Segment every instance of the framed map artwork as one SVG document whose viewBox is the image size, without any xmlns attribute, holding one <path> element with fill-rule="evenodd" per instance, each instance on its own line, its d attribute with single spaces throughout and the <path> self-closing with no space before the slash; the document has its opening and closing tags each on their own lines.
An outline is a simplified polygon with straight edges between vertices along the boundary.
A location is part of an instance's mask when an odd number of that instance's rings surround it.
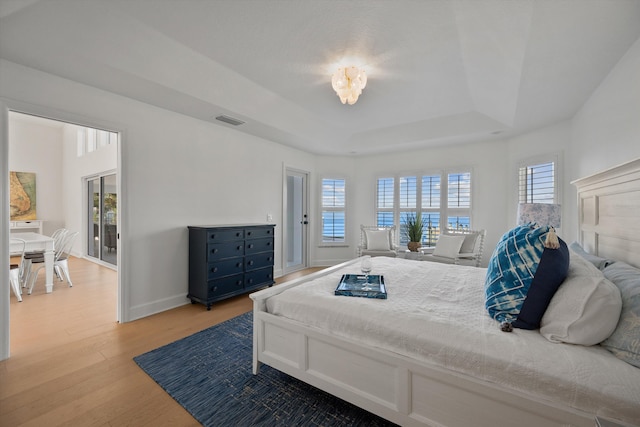
<svg viewBox="0 0 640 427">
<path fill-rule="evenodd" d="M 36 177 L 35 173 L 27 172 L 16 172 L 10 171 L 10 220 L 14 221 L 29 220 L 36 220 Z"/>
</svg>

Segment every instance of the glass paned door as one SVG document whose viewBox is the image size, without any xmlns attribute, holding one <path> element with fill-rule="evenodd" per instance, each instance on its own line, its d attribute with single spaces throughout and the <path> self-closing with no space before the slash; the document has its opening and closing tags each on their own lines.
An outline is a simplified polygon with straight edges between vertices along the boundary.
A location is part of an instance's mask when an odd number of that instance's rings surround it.
<svg viewBox="0 0 640 427">
<path fill-rule="evenodd" d="M 88 231 L 87 254 L 92 257 L 96 258 L 111 264 L 117 265 L 117 237 L 118 233 L 117 222 L 117 183 L 115 174 L 111 174 L 87 180 L 88 196 Z"/>
<path fill-rule="evenodd" d="M 285 205 L 285 230 L 283 230 L 285 245 L 285 253 L 286 255 L 284 269 L 285 273 L 296 271 L 307 267 L 307 226 L 308 222 L 307 209 L 307 189 L 308 175 L 306 172 L 296 171 L 288 169 L 286 173 Z"/>
</svg>

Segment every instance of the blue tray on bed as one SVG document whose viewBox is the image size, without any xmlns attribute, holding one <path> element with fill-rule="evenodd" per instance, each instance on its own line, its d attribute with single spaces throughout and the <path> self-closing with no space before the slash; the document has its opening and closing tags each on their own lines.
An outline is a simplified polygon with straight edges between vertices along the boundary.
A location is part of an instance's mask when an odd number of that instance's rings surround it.
<svg viewBox="0 0 640 427">
<path fill-rule="evenodd" d="M 387 299 L 387 294 L 383 275 L 369 275 L 369 276 L 354 274 L 344 274 L 341 279 L 335 291 L 335 295 L 362 297 L 382 299 Z"/>
</svg>

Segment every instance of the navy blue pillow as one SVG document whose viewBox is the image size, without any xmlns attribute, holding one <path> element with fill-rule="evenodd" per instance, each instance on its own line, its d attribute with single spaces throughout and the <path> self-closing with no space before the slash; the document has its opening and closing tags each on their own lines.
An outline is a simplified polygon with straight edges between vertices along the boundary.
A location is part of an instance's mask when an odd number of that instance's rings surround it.
<svg viewBox="0 0 640 427">
<path fill-rule="evenodd" d="M 485 284 L 485 306 L 491 317 L 503 324 L 505 331 L 509 331 L 512 326 L 527 329 L 537 329 L 551 299 L 567 275 L 569 264 L 569 251 L 565 242 L 558 238 L 559 248 L 555 249 L 547 248 L 550 233 L 555 237 L 555 231 L 549 227 L 536 227 L 530 223 L 515 228 L 505 233 L 497 245 L 489 262 Z"/>
<path fill-rule="evenodd" d="M 527 329 L 531 330 L 540 328 L 540 322 L 552 298 L 561 284 L 567 276 L 570 258 L 567 244 L 559 238 L 560 248 L 556 249 L 545 248 L 542 254 L 539 264 L 517 318 L 512 324 L 515 328 Z"/>
</svg>

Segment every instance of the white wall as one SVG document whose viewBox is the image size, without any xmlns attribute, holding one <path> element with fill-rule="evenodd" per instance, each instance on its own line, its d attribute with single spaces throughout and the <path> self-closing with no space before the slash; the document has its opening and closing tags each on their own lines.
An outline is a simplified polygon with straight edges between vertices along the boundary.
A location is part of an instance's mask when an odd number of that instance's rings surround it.
<svg viewBox="0 0 640 427">
<path fill-rule="evenodd" d="M 83 255 L 87 253 L 82 242 L 86 241 L 86 232 L 83 226 L 83 216 L 86 210 L 83 203 L 85 199 L 81 178 L 105 171 L 115 170 L 117 166 L 117 145 L 111 145 L 87 154 L 81 157 L 77 156 L 76 134 L 78 126 L 70 124 L 62 124 L 58 126 L 51 126 L 38 121 L 21 119 L 12 113 L 9 124 L 9 166 L 10 170 L 36 173 L 37 219 L 44 220 L 43 233 L 49 235 L 59 228 L 64 227 L 74 231 L 81 231 L 81 235 L 72 249 L 75 255 Z"/>
<path fill-rule="evenodd" d="M 186 303 L 188 272 L 187 225 L 254 223 L 266 222 L 266 213 L 272 213 L 276 222 L 276 247 L 281 248 L 282 194 L 282 165 L 315 172 L 315 162 L 313 156 L 215 124 L 197 120 L 5 61 L 0 59 L 0 95 L 10 107 L 32 112 L 47 111 L 49 117 L 123 132 L 121 163 L 122 186 L 120 195 L 121 255 L 120 273 L 126 290 L 123 320 L 131 320 Z M 276 269 L 281 265 L 280 253 L 276 251 Z"/>
<path fill-rule="evenodd" d="M 507 196 L 508 219 L 507 228 L 512 228 L 516 223 L 518 200 L 518 164 L 523 161 L 557 153 L 558 157 L 558 194 L 560 198 L 559 202 L 562 207 L 562 225 L 558 232 L 560 237 L 568 243 L 575 240 L 575 227 L 577 223 L 572 207 L 575 203 L 575 192 L 571 192 L 571 187 L 567 163 L 572 161 L 565 155 L 571 144 L 571 125 L 569 121 L 564 121 L 554 125 L 536 130 L 529 133 L 508 139 L 508 157 L 504 160 L 508 161 L 509 173 L 507 177 L 509 184 Z"/>
<path fill-rule="evenodd" d="M 61 200 L 64 208 L 65 228 L 74 231 L 80 231 L 79 237 L 74 245 L 72 252 L 77 255 L 86 255 L 87 227 L 86 215 L 88 202 L 83 183 L 83 178 L 110 171 L 117 171 L 117 144 L 111 144 L 79 157 L 77 155 L 77 133 L 79 126 L 70 124 L 66 124 L 63 129 L 63 160 L 61 166 L 63 171 L 62 178 L 63 196 Z"/>
<path fill-rule="evenodd" d="M 638 39 L 573 118 L 571 145 L 569 150 L 568 175 L 570 181 L 587 176 L 640 157 L 640 39 Z M 577 218 L 577 192 L 572 184 L 571 189 L 572 204 L 570 206 L 573 217 Z M 577 220 L 574 227 L 574 234 L 577 235 Z"/>
<path fill-rule="evenodd" d="M 636 42 L 573 119 L 514 138 L 468 146 L 429 149 L 391 155 L 350 158 L 317 157 L 220 126 L 186 117 L 132 100 L 0 60 L 0 97 L 10 106 L 28 106 L 27 110 L 48 111 L 61 118 L 91 126 L 123 131 L 121 172 L 122 176 L 121 212 L 122 277 L 127 294 L 123 320 L 129 320 L 167 309 L 186 302 L 187 282 L 187 225 L 253 222 L 264 222 L 267 213 L 272 213 L 276 221 L 276 248 L 282 247 L 279 230 L 282 225 L 282 166 L 310 171 L 312 227 L 319 214 L 317 203 L 318 177 L 338 173 L 349 180 L 348 222 L 349 246 L 334 250 L 317 246 L 317 227 L 311 230 L 311 259 L 314 264 L 331 263 L 354 256 L 358 239 L 358 225 L 374 220 L 374 184 L 376 175 L 386 172 L 411 172 L 465 166 L 473 167 L 473 225 L 488 229 L 485 262 L 500 235 L 514 222 L 514 164 L 519 159 L 552 150 L 564 152 L 563 197 L 565 206 L 562 229 L 565 239 L 570 240 L 575 233 L 575 191 L 568 181 L 640 156 L 640 84 L 640 42 Z M 282 266 L 281 254 L 276 252 L 276 267 Z"/>
<path fill-rule="evenodd" d="M 577 179 L 640 157 L 640 39 L 638 39 L 582 107 L 572 120 L 572 129 L 571 162 L 573 166 L 570 172 L 571 179 Z"/>
<path fill-rule="evenodd" d="M 376 178 L 385 174 L 404 173 L 420 173 L 433 171 L 469 168 L 472 172 L 472 227 L 479 229 L 486 228 L 487 234 L 483 265 L 486 264 L 497 241 L 504 232 L 507 222 L 506 214 L 507 210 L 508 166 L 506 155 L 507 142 L 503 141 L 492 141 L 484 143 L 433 148 L 393 154 L 360 157 L 353 159 L 352 174 L 352 199 L 349 208 L 352 215 L 356 220 L 349 223 L 350 241 L 349 255 L 353 256 L 359 240 L 359 224 L 375 224 L 375 192 Z M 327 159 L 325 163 L 335 164 L 335 160 Z"/>
<path fill-rule="evenodd" d="M 31 172 L 36 173 L 36 209 L 37 219 L 44 220 L 43 233 L 48 234 L 64 225 L 64 218 L 62 180 L 62 157 L 63 135 L 61 127 L 46 126 L 30 121 L 10 119 L 9 128 L 9 167 L 10 171 Z"/>
</svg>

